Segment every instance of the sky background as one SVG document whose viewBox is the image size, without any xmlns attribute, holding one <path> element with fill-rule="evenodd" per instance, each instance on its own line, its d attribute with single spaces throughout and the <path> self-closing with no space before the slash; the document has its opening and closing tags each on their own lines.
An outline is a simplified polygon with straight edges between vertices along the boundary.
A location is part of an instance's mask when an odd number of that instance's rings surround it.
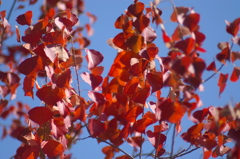
<svg viewBox="0 0 240 159">
<path fill-rule="evenodd" d="M 226 25 L 225 20 L 232 22 L 236 18 L 240 17 L 240 13 L 239 8 L 240 4 L 239 0 L 188 0 L 174 0 L 175 6 L 193 7 L 195 11 L 200 14 L 200 31 L 205 34 L 206 38 L 202 47 L 208 52 L 201 54 L 200 57 L 204 59 L 207 65 L 211 63 L 215 57 L 220 51 L 217 47 L 218 42 L 230 42 L 231 37 L 225 30 Z M 85 10 L 97 16 L 98 20 L 93 26 L 94 30 L 94 35 L 90 38 L 91 44 L 88 48 L 100 51 L 104 56 L 104 60 L 102 64 L 105 68 L 103 78 L 106 75 L 117 53 L 117 51 L 109 46 L 106 42 L 109 38 L 112 38 L 122 31 L 114 28 L 114 22 L 132 2 L 132 0 L 85 0 Z M 204 84 L 205 91 L 199 93 L 203 104 L 201 108 L 212 106 L 223 106 L 230 102 L 234 103 L 240 101 L 240 86 L 239 81 L 235 83 L 227 82 L 227 87 L 219 99 L 219 89 L 217 85 L 219 75 L 217 75 Z M 104 158 L 101 148 L 108 145 L 104 143 L 98 144 L 96 140 L 92 139 L 85 139 L 77 142 L 72 148 L 73 158 L 79 159 L 87 159 Z M 14 155 L 16 150 L 20 144 L 20 142 L 12 139 L 11 137 L 8 137 L 1 141 L 0 142 L 0 159 L 7 159 Z M 168 35 L 171 35 L 177 24 L 171 22 L 169 18 L 173 10 L 170 1 L 164 0 L 157 6 L 163 11 L 162 18 Z M 18 15 L 23 13 L 28 10 L 33 10 L 34 17 L 32 18 L 36 21 L 39 14 L 39 5 L 43 2 L 39 1 L 35 6 L 28 6 L 27 9 L 21 10 L 14 9 L 14 11 L 9 22 L 13 29 L 16 24 L 15 20 Z M 158 32 L 158 38 L 153 42 L 160 48 L 159 56 L 166 56 L 168 52 L 161 38 L 160 27 L 155 27 L 155 25 L 152 27 Z M 20 99 L 31 106 L 38 106 L 41 101 L 33 101 L 30 97 L 23 98 L 22 85 L 18 91 L 18 98 L 14 101 L 12 103 Z M 187 148 L 189 145 L 180 138 L 181 133 L 176 136 L 176 143 L 174 148 L 175 152 L 182 148 Z M 13 0 L 3 0 L 0 6 L 0 11 L 7 10 L 7 15 Z M 202 148 L 183 158 L 195 159 L 197 157 L 201 158 L 202 150 Z M 182 123 L 183 133 L 194 123 L 187 121 L 187 117 L 185 116 Z M 229 62 L 221 71 L 223 73 L 229 73 L 229 77 L 230 77 L 233 67 Z M 144 144 L 143 151 L 144 153 L 151 151 L 153 147 L 149 144 Z M 132 150 L 131 146 L 125 144 L 120 148 L 122 148 L 131 154 Z M 213 72 L 205 72 L 202 79 L 205 79 L 210 76 Z M 80 19 L 80 24 L 86 23 L 87 18 L 83 16 Z M 146 6 L 150 4 L 150 0 L 140 0 L 146 4 Z M 170 140 L 168 140 L 165 146 L 168 150 L 170 147 Z M 83 85 L 81 88 L 86 90 L 91 88 L 87 85 Z M 232 50 L 239 51 L 239 46 L 235 45 Z M 82 133 L 81 138 L 88 136 L 88 133 Z M 0 119 L 0 123 L 8 124 L 7 122 Z M 170 130 L 168 138 L 170 139 L 172 134 Z M 216 62 L 218 68 L 221 63 Z M 14 7 L 17 8 L 18 4 Z M 167 92 L 162 92 L 166 94 Z"/>
</svg>

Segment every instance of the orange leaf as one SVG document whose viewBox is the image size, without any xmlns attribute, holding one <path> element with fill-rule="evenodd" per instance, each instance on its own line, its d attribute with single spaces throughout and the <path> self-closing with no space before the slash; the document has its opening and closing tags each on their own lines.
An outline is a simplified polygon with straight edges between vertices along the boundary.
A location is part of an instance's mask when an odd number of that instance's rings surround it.
<svg viewBox="0 0 240 159">
<path fill-rule="evenodd" d="M 127 47 L 132 51 L 136 53 L 137 53 L 141 50 L 144 43 L 144 37 L 141 35 L 134 35 L 130 37 L 126 42 Z"/>
<path fill-rule="evenodd" d="M 178 22 L 178 16 L 180 16 L 185 17 L 189 10 L 189 8 L 185 7 L 176 7 L 174 11 L 173 9 L 173 13 L 171 15 L 171 21 L 176 22 Z"/>
<path fill-rule="evenodd" d="M 219 97 L 220 95 L 224 90 L 226 86 L 226 83 L 228 78 L 228 74 L 224 74 L 220 73 L 220 76 L 218 81 L 218 85 L 220 89 L 219 92 Z"/>
<path fill-rule="evenodd" d="M 30 119 L 40 125 L 40 126 L 44 124 L 51 119 L 53 115 L 52 111 L 48 108 L 44 107 L 35 107 L 33 108 L 28 112 L 29 116 Z"/>
<path fill-rule="evenodd" d="M 132 108 L 126 113 L 125 118 L 127 121 L 131 122 L 135 122 L 138 116 L 139 115 L 143 112 L 143 108 L 139 106 L 136 106 Z"/>
<path fill-rule="evenodd" d="M 41 145 L 43 152 L 50 158 L 56 157 L 57 156 L 63 153 L 64 152 L 64 148 L 62 144 L 60 142 L 53 140 L 46 140 L 42 142 Z"/>
<path fill-rule="evenodd" d="M 143 133 L 145 132 L 146 127 L 154 123 L 152 119 L 148 118 L 143 118 L 138 120 L 134 123 L 133 128 L 137 131 Z"/>
<path fill-rule="evenodd" d="M 128 11 L 133 15 L 137 17 L 141 15 L 142 11 L 143 11 L 145 6 L 144 5 L 142 2 L 137 2 L 133 4 L 132 4 L 128 7 Z"/>
</svg>

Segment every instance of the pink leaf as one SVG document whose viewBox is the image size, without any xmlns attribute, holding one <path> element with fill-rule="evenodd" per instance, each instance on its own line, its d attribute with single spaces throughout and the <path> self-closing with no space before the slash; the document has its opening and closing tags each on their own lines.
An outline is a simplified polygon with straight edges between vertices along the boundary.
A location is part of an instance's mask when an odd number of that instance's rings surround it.
<svg viewBox="0 0 240 159">
<path fill-rule="evenodd" d="M 88 69 L 90 70 L 97 66 L 98 65 L 103 61 L 103 55 L 99 52 L 95 50 L 92 49 L 88 50 L 90 49 L 85 49 L 86 54 L 87 53 L 86 57 L 88 64 Z"/>
</svg>

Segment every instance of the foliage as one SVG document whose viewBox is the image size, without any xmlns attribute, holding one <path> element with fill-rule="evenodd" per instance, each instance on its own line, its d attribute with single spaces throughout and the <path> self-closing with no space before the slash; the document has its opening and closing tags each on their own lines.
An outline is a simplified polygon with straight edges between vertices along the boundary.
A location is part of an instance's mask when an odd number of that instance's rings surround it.
<svg viewBox="0 0 240 159">
<path fill-rule="evenodd" d="M 206 51 L 202 46 L 206 36 L 199 30 L 200 15 L 191 8 L 174 6 L 170 20 L 178 25 L 170 37 L 167 33 L 161 16 L 162 12 L 158 7 L 158 1 L 151 2 L 150 6 L 136 0 L 130 5 L 124 13 L 117 18 L 114 26 L 121 32 L 106 42 L 118 51 L 106 77 L 102 77 L 103 69 L 108 70 L 101 63 L 105 57 L 102 53 L 96 50 L 87 48 L 90 42 L 82 32 L 86 31 L 88 35 L 92 35 L 92 24 L 96 21 L 96 17 L 90 13 L 84 11 L 84 4 L 83 0 L 69 1 L 60 1 L 49 0 L 41 6 L 42 14 L 37 21 L 32 19 L 33 12 L 29 11 L 17 16 L 16 20 L 19 26 L 27 26 L 22 35 L 17 26 L 14 32 L 10 25 L 5 11 L 0 12 L 1 45 L 0 60 L 6 71 L 0 71 L 0 91 L 2 98 L 0 102 L 0 117 L 7 120 L 8 116 L 15 113 L 16 119 L 12 121 L 10 128 L 3 127 L 2 139 L 9 135 L 23 143 L 17 150 L 14 158 L 53 158 L 57 157 L 70 159 L 71 155 L 65 155 L 65 151 L 78 141 L 83 129 L 89 133 L 88 137 L 107 144 L 102 150 L 107 159 L 114 158 L 121 159 L 142 157 L 142 145 L 149 141 L 155 150 L 146 155 L 156 158 L 176 158 L 187 154 L 199 148 L 203 149 L 205 159 L 211 156 L 215 158 L 227 154 L 230 159 L 239 158 L 239 119 L 240 103 L 218 107 L 212 106 L 197 110 L 201 105 L 201 100 L 198 93 L 206 82 L 215 75 L 219 74 L 218 84 L 219 88 L 219 96 L 224 91 L 228 78 L 232 82 L 238 81 L 240 72 L 239 67 L 235 66 L 231 74 L 224 74 L 220 72 L 226 63 L 234 63 L 240 59 L 240 52 L 232 50 L 233 45 L 240 45 L 240 41 L 238 35 L 240 23 L 240 18 L 226 24 L 226 32 L 233 36 L 231 43 L 225 42 L 217 44 L 221 51 L 215 57 L 222 65 L 217 69 L 214 61 L 207 65 L 200 55 Z M 173 148 L 169 150 L 165 149 L 165 143 L 170 140 L 173 146 L 175 133 L 180 133 L 183 140 L 196 148 L 173 154 Z M 8 105 L 9 101 L 17 98 L 15 90 L 21 86 L 24 94 L 35 100 L 39 98 L 45 105 L 30 107 L 26 103 L 18 102 L 13 106 Z M 158 35 L 151 25 L 155 25 L 161 28 L 163 42 L 169 50 L 167 57 L 160 56 L 158 45 L 153 42 Z M 181 121 L 185 113 L 195 124 L 188 128 L 187 132 L 181 132 Z M 86 96 L 82 95 L 80 87 L 80 76 L 91 88 Z M 84 26 L 78 25 L 78 19 L 81 14 L 85 14 L 90 18 L 90 23 Z M 119 147 L 124 143 L 129 143 L 135 150 L 134 156 Z M 15 33 L 19 46 L 6 46 L 6 42 Z M 203 81 L 202 75 L 204 71 L 213 71 L 213 75 Z M 166 132 L 170 129 L 169 124 L 173 124 L 173 137 L 166 136 Z M 162 94 L 162 88 L 169 88 L 169 93 L 165 98 Z M 82 71 L 83 60 L 87 63 L 87 71 Z M 73 77 L 77 79 L 77 88 L 73 87 Z M 230 147 L 225 144 L 229 142 L 234 142 L 234 146 Z M 34 5 L 38 0 L 30 0 L 29 4 Z M 125 154 L 118 157 L 119 151 Z M 17 60 L 21 56 L 24 60 Z M 22 77 L 24 82 L 19 83 Z"/>
</svg>

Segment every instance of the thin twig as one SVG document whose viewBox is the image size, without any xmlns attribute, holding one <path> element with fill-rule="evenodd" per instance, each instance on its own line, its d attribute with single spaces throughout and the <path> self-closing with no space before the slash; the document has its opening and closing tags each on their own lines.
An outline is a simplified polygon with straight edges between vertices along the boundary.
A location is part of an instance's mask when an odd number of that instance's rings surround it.
<svg viewBox="0 0 240 159">
<path fill-rule="evenodd" d="M 224 64 L 222 64 L 216 72 L 215 72 L 205 80 L 202 81 L 202 83 L 204 83 L 208 81 L 209 80 L 214 76 L 223 68 Z M 229 54 L 230 54 L 233 46 L 233 42 L 232 41 L 231 46 L 229 50 Z"/>
<path fill-rule="evenodd" d="M 187 150 L 184 150 L 178 153 L 171 157 L 172 156 L 166 157 L 160 157 L 157 159 L 173 159 L 183 156 L 192 152 L 200 148 L 201 147 L 198 147 L 194 148 L 184 153 L 181 152 L 185 151 Z M 189 149 L 188 147 L 187 151 Z"/>
<path fill-rule="evenodd" d="M 173 155 L 174 148 L 175 138 L 175 134 L 176 130 L 175 129 L 176 125 L 174 125 L 173 129 L 172 142 L 171 149 L 170 158 L 172 159 Z"/>
<path fill-rule="evenodd" d="M 132 159 L 134 159 L 132 156 L 125 151 L 120 148 L 117 146 L 109 142 L 97 137 L 93 137 L 113 147 L 124 153 L 126 155 Z"/>
</svg>

